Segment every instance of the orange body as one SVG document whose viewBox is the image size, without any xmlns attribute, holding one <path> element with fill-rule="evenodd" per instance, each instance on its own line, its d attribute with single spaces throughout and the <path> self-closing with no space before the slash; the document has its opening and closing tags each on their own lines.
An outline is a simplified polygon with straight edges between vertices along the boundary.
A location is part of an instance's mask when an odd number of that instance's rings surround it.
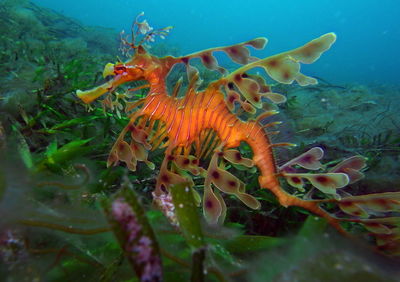
<svg viewBox="0 0 400 282">
<path fill-rule="evenodd" d="M 296 80 L 301 86 L 318 83 L 315 79 L 300 73 L 300 63 L 313 63 L 334 43 L 336 36 L 332 33 L 328 33 L 299 48 L 264 59 L 255 59 L 248 54 L 247 46 L 261 48 L 266 44 L 266 39 L 260 38 L 230 46 L 209 49 L 181 57 L 170 57 L 158 58 L 147 53 L 142 46 L 131 45 L 136 52 L 132 59 L 126 63 L 108 64 L 104 71 L 104 75 L 113 75 L 114 79 L 98 87 L 88 91 L 77 91 L 77 95 L 87 104 L 108 92 L 112 92 L 121 84 L 131 81 L 144 80 L 148 82 L 149 91 L 147 97 L 126 106 L 126 111 L 130 113 L 130 121 L 118 138 L 110 153 L 107 165 L 116 165 L 119 161 L 123 162 L 132 170 L 136 170 L 136 161 L 143 161 L 153 168 L 153 164 L 147 160 L 147 151 L 165 147 L 165 157 L 160 167 L 156 185 L 155 196 L 165 193 L 170 185 L 182 182 L 191 182 L 190 174 L 201 175 L 205 178 L 203 197 L 203 212 L 208 221 L 214 223 L 224 221 L 226 206 L 220 192 L 236 196 L 241 202 L 254 209 L 261 208 L 258 200 L 246 192 L 245 184 L 226 169 L 225 163 L 228 162 L 248 167 L 255 166 L 260 170 L 259 182 L 260 187 L 269 189 L 279 200 L 282 205 L 303 207 L 328 220 L 335 228 L 344 233 L 339 223 L 346 220 L 363 223 L 379 235 L 385 224 L 394 224 L 374 219 L 365 219 L 364 206 L 371 207 L 378 199 L 382 205 L 391 199 L 387 196 L 374 195 L 370 197 L 351 197 L 340 199 L 337 190 L 363 177 L 360 170 L 365 167 L 365 160 L 359 156 L 347 159 L 326 173 L 296 173 L 297 167 L 313 170 L 323 169 L 320 161 L 324 152 L 319 148 L 314 148 L 289 162 L 279 169 L 274 161 L 273 146 L 291 145 L 288 143 L 272 144 L 268 136 L 270 132 L 266 130 L 278 123 L 262 124 L 263 119 L 278 112 L 273 110 L 265 112 L 261 109 L 265 103 L 277 104 L 285 102 L 286 98 L 280 94 L 272 92 L 270 87 L 261 76 L 248 73 L 255 67 L 262 67 L 271 78 L 281 83 L 289 84 Z M 302 199 L 288 193 L 280 186 L 279 177 L 284 177 L 292 186 L 302 189 L 306 181 L 310 182 L 313 186 L 332 197 L 316 200 Z M 183 96 L 178 98 L 181 82 L 177 81 L 173 93 L 168 93 L 165 81 L 173 66 L 181 62 L 186 66 L 189 84 Z M 220 71 L 223 75 L 220 79 L 211 83 L 202 91 L 197 90 L 199 76 L 197 70 L 188 63 L 193 58 L 200 58 L 207 68 Z M 213 54 L 216 50 L 226 52 L 231 59 L 244 65 L 230 74 L 221 68 Z M 350 219 L 338 218 L 324 210 L 320 205 L 328 202 L 337 204 L 342 211 L 354 217 Z M 248 143 L 253 153 L 251 158 L 244 158 L 237 149 L 242 142 Z M 382 241 L 382 245 L 392 244 L 400 239 L 395 236 Z M 208 167 L 204 167 L 204 161 L 208 161 Z M 396 229 L 391 225 L 394 234 Z M 396 194 L 391 198 L 400 196 Z"/>
</svg>

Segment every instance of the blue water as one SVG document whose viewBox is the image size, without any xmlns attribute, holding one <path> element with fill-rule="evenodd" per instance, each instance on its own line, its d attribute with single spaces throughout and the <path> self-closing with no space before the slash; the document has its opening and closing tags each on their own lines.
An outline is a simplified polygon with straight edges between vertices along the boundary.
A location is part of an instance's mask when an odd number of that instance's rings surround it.
<svg viewBox="0 0 400 282">
<path fill-rule="evenodd" d="M 314 38 L 331 31 L 335 32 L 338 37 L 336 44 L 314 65 L 305 67 L 306 74 L 319 76 L 333 83 L 399 84 L 400 67 L 400 19 L 400 0 L 296 0 L 216 1 L 164 1 L 148 0 L 144 1 L 122 0 L 73 0 L 65 1 L 43 0 L 33 0 L 39 5 L 48 7 L 79 20 L 84 24 L 111 27 L 117 30 L 129 30 L 129 26 L 136 15 L 143 11 L 150 25 L 156 28 L 172 25 L 174 27 L 166 43 L 177 44 L 184 53 L 188 53 L 216 46 L 229 45 L 261 36 L 266 36 L 270 40 L 264 51 L 255 55 L 265 56 L 297 47 Z"/>
</svg>

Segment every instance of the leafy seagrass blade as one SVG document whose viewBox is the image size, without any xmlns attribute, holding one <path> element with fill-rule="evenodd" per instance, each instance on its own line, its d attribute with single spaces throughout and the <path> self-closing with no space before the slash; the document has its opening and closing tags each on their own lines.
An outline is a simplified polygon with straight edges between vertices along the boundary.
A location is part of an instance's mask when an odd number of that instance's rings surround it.
<svg viewBox="0 0 400 282">
<path fill-rule="evenodd" d="M 192 281 L 204 281 L 204 272 L 205 246 L 202 229 L 201 230 L 200 218 L 190 183 L 178 183 L 180 184 L 171 185 L 169 190 L 172 195 L 173 203 L 175 207 L 175 212 L 180 229 L 186 241 L 192 250 L 191 280 Z"/>
<path fill-rule="evenodd" d="M 104 199 L 102 203 L 103 208 L 114 233 L 125 255 L 134 269 L 140 281 L 162 281 L 162 265 L 159 247 L 155 237 L 154 232 L 147 219 L 144 211 L 135 194 L 131 189 L 128 184 L 124 184 L 122 188 L 114 195 L 109 199 Z"/>
<path fill-rule="evenodd" d="M 82 156 L 94 150 L 94 147 L 87 145 L 93 138 L 83 140 L 77 139 L 70 142 L 66 144 L 59 148 L 57 148 L 57 143 L 52 143 L 49 147 L 44 158 L 38 162 L 34 169 L 37 171 L 42 171 L 50 167 L 56 168 L 58 164 L 67 162 L 72 160 L 77 157 Z"/>
<path fill-rule="evenodd" d="M 169 190 L 172 196 L 173 203 L 175 207 L 175 211 L 179 226 L 180 229 L 189 246 L 195 249 L 199 248 L 204 246 L 203 236 L 197 206 L 196 206 L 192 191 L 189 183 L 181 183 L 169 186 Z"/>
</svg>

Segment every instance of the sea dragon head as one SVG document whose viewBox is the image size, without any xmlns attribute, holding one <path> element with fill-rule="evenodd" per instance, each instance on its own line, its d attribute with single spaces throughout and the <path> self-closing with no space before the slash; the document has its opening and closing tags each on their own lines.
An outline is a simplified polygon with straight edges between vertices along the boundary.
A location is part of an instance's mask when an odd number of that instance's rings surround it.
<svg viewBox="0 0 400 282">
<path fill-rule="evenodd" d="M 170 70 L 163 68 L 166 64 L 160 61 L 160 59 L 148 53 L 143 46 L 146 42 L 153 42 L 155 37 L 158 36 L 164 38 L 172 27 L 167 27 L 155 30 L 149 26 L 146 20 L 141 22 L 137 19 L 145 13 L 141 13 L 136 18 L 132 25 L 132 32 L 129 37 L 124 35 L 124 31 L 121 32 L 121 39 L 122 45 L 121 50 L 124 55 L 130 55 L 130 51 L 135 52 L 129 61 L 124 62 L 118 61 L 116 64 L 108 63 L 103 70 L 103 77 L 115 76 L 112 79 L 101 85 L 92 89 L 85 91 L 77 90 L 76 94 L 82 101 L 88 104 L 92 102 L 107 92 L 112 92 L 119 86 L 124 83 L 132 81 L 145 80 L 149 81 L 150 84 L 157 83 L 161 76 L 159 72 L 167 72 Z"/>
</svg>

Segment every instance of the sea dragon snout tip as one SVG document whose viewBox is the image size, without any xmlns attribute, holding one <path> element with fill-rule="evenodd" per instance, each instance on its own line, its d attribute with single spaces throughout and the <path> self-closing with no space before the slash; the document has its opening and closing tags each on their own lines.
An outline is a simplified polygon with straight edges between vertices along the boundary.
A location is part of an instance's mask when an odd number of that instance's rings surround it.
<svg viewBox="0 0 400 282">
<path fill-rule="evenodd" d="M 99 97 L 108 92 L 112 86 L 112 84 L 110 81 L 99 86 L 89 90 L 84 91 L 80 90 L 76 90 L 76 94 L 85 104 L 89 104 L 95 100 Z"/>
</svg>

